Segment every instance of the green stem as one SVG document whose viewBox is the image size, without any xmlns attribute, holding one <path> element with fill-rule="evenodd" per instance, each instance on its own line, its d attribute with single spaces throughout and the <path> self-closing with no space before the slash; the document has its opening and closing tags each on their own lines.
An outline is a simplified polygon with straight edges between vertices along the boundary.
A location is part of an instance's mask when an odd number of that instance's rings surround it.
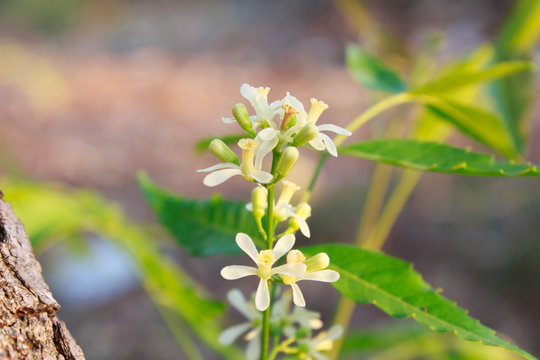
<svg viewBox="0 0 540 360">
<path fill-rule="evenodd" d="M 373 118 L 391 107 L 412 101 L 416 98 L 414 95 L 406 93 L 401 93 L 396 95 L 386 98 L 378 102 L 369 108 L 364 112 L 352 121 L 346 128 L 349 131 L 353 132 Z M 347 139 L 347 135 L 338 135 L 334 140 L 336 147 L 338 147 Z"/>
<path fill-rule="evenodd" d="M 399 182 L 387 203 L 369 238 L 365 243 L 365 248 L 372 250 L 378 251 L 381 249 L 398 217 L 423 173 L 412 170 L 405 170 Z"/>
<path fill-rule="evenodd" d="M 268 187 L 267 208 L 267 247 L 270 251 L 273 248 L 274 234 L 275 227 L 273 218 L 274 206 L 274 192 L 275 188 L 273 184 Z M 270 337 L 270 318 L 272 303 L 272 298 L 271 301 L 270 306 L 264 311 L 261 338 L 261 347 L 260 360 L 267 360 L 268 358 L 269 343 Z M 274 174 L 276 165 L 280 155 L 279 153 L 275 152 L 273 153 L 272 174 Z M 271 281 L 267 281 L 270 293 L 272 293 L 272 288 Z"/>
</svg>

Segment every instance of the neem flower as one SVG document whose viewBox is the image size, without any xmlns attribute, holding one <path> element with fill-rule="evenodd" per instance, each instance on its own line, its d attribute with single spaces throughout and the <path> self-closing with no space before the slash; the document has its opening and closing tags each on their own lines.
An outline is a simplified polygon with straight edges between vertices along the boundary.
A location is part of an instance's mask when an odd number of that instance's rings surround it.
<svg viewBox="0 0 540 360">
<path fill-rule="evenodd" d="M 328 332 L 324 331 L 321 332 L 314 337 L 298 341 L 300 351 L 299 355 L 301 359 L 310 360 L 328 360 L 328 358 L 319 352 L 331 350 L 333 346 L 333 342 L 342 336 L 344 331 L 342 327 L 338 325 L 335 325 L 328 330 Z"/>
<path fill-rule="evenodd" d="M 287 264 L 272 268 L 273 264 L 293 247 L 296 238 L 292 234 L 286 235 L 279 239 L 272 250 L 267 250 L 257 251 L 256 247 L 252 240 L 247 234 L 239 233 L 236 237 L 236 241 L 238 245 L 257 265 L 257 267 L 244 266 L 238 265 L 226 266 L 221 271 L 221 275 L 228 280 L 233 280 L 253 275 L 257 275 L 260 279 L 256 294 L 255 301 L 257 310 L 262 311 L 266 310 L 270 303 L 270 296 L 268 286 L 268 280 L 274 275 L 297 276 L 305 273 L 307 267 L 302 263 Z"/>
<path fill-rule="evenodd" d="M 258 140 L 246 138 L 239 140 L 238 145 L 242 150 L 242 162 L 240 165 L 233 163 L 221 163 L 205 169 L 196 170 L 199 172 L 211 172 L 204 178 L 203 182 L 206 186 L 213 187 L 219 185 L 233 176 L 240 175 L 249 180 L 254 180 L 260 183 L 268 183 L 272 181 L 273 175 L 261 169 L 262 164 L 262 160 L 259 153 L 255 153 L 261 143 Z"/>
<path fill-rule="evenodd" d="M 297 282 L 304 280 L 311 280 L 325 282 L 335 282 L 340 278 L 339 273 L 333 270 L 326 269 L 330 262 L 327 254 L 323 252 L 319 253 L 312 257 L 307 259 L 301 251 L 297 250 L 291 250 L 287 255 L 287 265 L 300 264 L 306 264 L 306 269 L 304 273 L 298 276 L 291 276 L 287 274 L 281 276 L 284 284 L 291 286 L 293 293 L 293 300 L 295 305 L 303 307 L 305 306 L 305 300 Z"/>
</svg>

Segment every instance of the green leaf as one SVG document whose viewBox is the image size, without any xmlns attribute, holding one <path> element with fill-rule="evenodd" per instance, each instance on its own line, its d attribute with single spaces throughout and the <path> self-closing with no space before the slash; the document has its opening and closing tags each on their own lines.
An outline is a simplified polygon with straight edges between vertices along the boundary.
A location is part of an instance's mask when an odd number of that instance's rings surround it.
<svg viewBox="0 0 540 360">
<path fill-rule="evenodd" d="M 245 138 L 250 136 L 245 133 L 243 134 L 234 134 L 218 136 L 209 137 L 201 139 L 196 143 L 195 148 L 196 152 L 201 153 L 208 151 L 209 146 L 212 141 L 217 138 L 221 139 L 225 144 L 230 145 L 236 145 L 240 139 Z"/>
<path fill-rule="evenodd" d="M 236 234 L 240 232 L 248 234 L 260 247 L 264 247 L 264 242 L 259 233 L 251 212 L 245 209 L 245 203 L 229 201 L 216 196 L 208 200 L 187 199 L 169 192 L 156 186 L 146 174 L 139 174 L 138 178 L 140 186 L 148 202 L 161 223 L 173 236 L 178 242 L 188 250 L 190 254 L 198 256 L 207 256 L 221 254 L 233 254 L 241 252 L 235 241 Z"/>
<path fill-rule="evenodd" d="M 529 123 L 527 116 L 535 96 L 534 75 L 530 72 L 522 72 L 494 82 L 490 87 L 493 106 L 501 115 L 514 142 L 519 151 L 523 154 L 525 141 L 527 135 Z M 517 4 L 505 24 L 496 42 L 496 61 L 520 60 L 529 61 L 533 59 L 533 53 L 540 36 L 540 2 L 536 0 L 521 0 Z"/>
<path fill-rule="evenodd" d="M 101 235 L 127 253 L 137 266 L 141 282 L 148 294 L 157 305 L 175 313 L 185 321 L 204 343 L 229 360 L 234 360 L 243 356 L 233 347 L 224 347 L 218 344 L 217 339 L 221 330 L 217 322 L 217 316 L 223 314 L 224 304 L 209 297 L 181 267 L 160 253 L 155 241 L 148 237 L 144 229 L 130 222 L 116 205 L 109 203 L 93 191 L 70 189 L 60 185 L 29 182 L 10 182 L 2 181 L 1 187 L 5 194 L 4 199 L 12 204 L 15 212 L 20 218 L 33 244 L 37 244 L 42 249 L 54 242 L 86 232 L 93 232 Z"/>
<path fill-rule="evenodd" d="M 357 45 L 349 44 L 346 49 L 346 64 L 351 74 L 355 80 L 367 88 L 393 93 L 398 93 L 406 90 L 406 84 L 402 81 L 400 77 L 396 72 L 389 68 L 376 58 L 370 55 Z"/>
<path fill-rule="evenodd" d="M 482 325 L 479 321 L 468 316 L 465 310 L 440 295 L 440 291 L 433 290 L 412 267 L 410 263 L 379 253 L 369 251 L 348 245 L 333 244 L 310 247 L 302 250 L 308 255 L 313 255 L 319 252 L 326 252 L 332 261 L 329 268 L 339 272 L 341 276 L 339 281 L 333 284 L 338 291 L 360 304 L 373 304 L 392 316 L 400 319 L 409 317 L 437 332 L 451 332 L 468 341 L 481 342 L 486 345 L 501 347 L 514 352 L 530 360 L 534 360 L 534 357 L 516 346 L 496 336 L 494 331 Z"/>
<path fill-rule="evenodd" d="M 519 153 L 512 140 L 509 136 L 503 121 L 498 115 L 479 108 L 462 103 L 443 97 L 430 97 L 433 99 L 427 102 L 427 107 L 428 111 L 433 112 L 438 118 L 453 124 L 463 133 L 467 135 L 508 158 L 514 158 L 518 157 Z"/>
<path fill-rule="evenodd" d="M 529 51 L 534 48 L 540 36 L 540 2 L 536 0 L 520 0 L 514 8 L 510 16 L 505 23 L 496 42 L 496 46 L 499 53 L 504 55 L 513 54 L 517 54 Z"/>
<path fill-rule="evenodd" d="M 509 62 L 505 62 L 494 65 L 489 68 L 475 71 L 467 70 L 466 69 L 461 72 L 453 72 L 443 76 L 427 84 L 418 87 L 410 91 L 413 94 L 435 94 L 446 93 L 469 86 L 494 80 L 518 72 L 527 70 L 530 71 L 534 69 L 534 64 L 526 61 L 513 61 Z"/>
<path fill-rule="evenodd" d="M 492 155 L 471 152 L 466 149 L 459 148 L 437 143 L 395 139 L 384 139 L 363 142 L 343 147 L 339 150 L 341 154 L 358 157 L 399 166 L 410 169 L 424 171 L 439 172 L 460 175 L 492 176 L 503 177 L 530 176 L 540 176 L 540 173 L 535 166 L 527 164 L 519 164 L 509 161 L 495 161 Z"/>
</svg>

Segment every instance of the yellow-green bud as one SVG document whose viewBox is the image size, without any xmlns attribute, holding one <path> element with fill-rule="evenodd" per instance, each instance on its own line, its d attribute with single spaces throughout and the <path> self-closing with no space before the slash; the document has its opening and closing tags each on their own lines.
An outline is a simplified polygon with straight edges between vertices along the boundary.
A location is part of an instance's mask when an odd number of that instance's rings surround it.
<svg viewBox="0 0 540 360">
<path fill-rule="evenodd" d="M 294 147 L 290 146 L 285 148 L 279 160 L 278 164 L 276 168 L 276 173 L 282 177 L 286 177 L 296 162 L 299 156 L 299 151 Z"/>
<path fill-rule="evenodd" d="M 258 186 L 253 189 L 251 196 L 253 210 L 252 211 L 253 215 L 256 219 L 260 219 L 264 217 L 265 213 L 266 199 L 267 193 L 264 188 Z"/>
<path fill-rule="evenodd" d="M 320 270 L 327 268 L 330 262 L 330 260 L 327 254 L 323 252 L 317 254 L 316 255 L 305 260 L 304 263 L 306 266 L 306 273 L 308 273 Z"/>
<path fill-rule="evenodd" d="M 315 124 L 311 123 L 309 123 L 303 127 L 298 133 L 295 137 L 292 145 L 297 147 L 305 145 L 307 143 L 315 138 L 319 133 L 319 132 Z"/>
<path fill-rule="evenodd" d="M 251 120 L 250 120 L 248 111 L 245 105 L 241 103 L 237 103 L 232 109 L 232 113 L 234 117 L 242 129 L 243 129 L 252 135 L 255 136 L 256 134 L 253 128 Z"/>
<path fill-rule="evenodd" d="M 219 159 L 227 163 L 232 163 L 239 164 L 239 158 L 222 140 L 218 139 L 214 139 L 209 146 L 209 151 Z"/>
</svg>

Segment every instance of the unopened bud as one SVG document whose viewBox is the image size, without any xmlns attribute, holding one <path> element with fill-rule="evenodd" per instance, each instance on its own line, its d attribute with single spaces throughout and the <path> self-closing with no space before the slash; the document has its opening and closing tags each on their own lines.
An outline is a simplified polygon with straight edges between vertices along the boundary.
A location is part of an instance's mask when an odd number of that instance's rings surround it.
<svg viewBox="0 0 540 360">
<path fill-rule="evenodd" d="M 219 159 L 226 163 L 232 163 L 239 164 L 239 158 L 222 140 L 218 139 L 214 139 L 209 146 L 209 151 Z"/>
<path fill-rule="evenodd" d="M 299 156 L 299 151 L 294 147 L 290 146 L 286 147 L 281 156 L 276 169 L 277 174 L 282 177 L 286 177 L 296 162 Z"/>
<path fill-rule="evenodd" d="M 315 124 L 311 123 L 309 123 L 303 127 L 298 133 L 295 137 L 292 145 L 297 147 L 305 145 L 307 143 L 315 138 L 319 133 L 319 132 Z"/>
<path fill-rule="evenodd" d="M 323 252 L 317 254 L 316 255 L 305 260 L 304 263 L 307 267 L 306 271 L 307 273 L 316 271 L 321 270 L 327 268 L 330 263 L 330 260 L 327 254 Z"/>
<path fill-rule="evenodd" d="M 253 189 L 251 196 L 252 204 L 253 211 L 252 209 L 253 216 L 257 219 L 263 218 L 265 214 L 266 200 L 267 193 L 265 189 L 259 186 L 258 186 Z"/>
<path fill-rule="evenodd" d="M 290 250 L 287 255 L 287 264 L 299 264 L 303 263 L 306 259 L 305 255 L 300 251 L 295 249 L 296 250 Z"/>
<path fill-rule="evenodd" d="M 237 103 L 232 109 L 232 113 L 234 117 L 242 129 L 243 129 L 252 135 L 255 136 L 256 134 L 253 128 L 251 120 L 250 120 L 248 111 L 245 105 L 241 103 Z"/>
</svg>

